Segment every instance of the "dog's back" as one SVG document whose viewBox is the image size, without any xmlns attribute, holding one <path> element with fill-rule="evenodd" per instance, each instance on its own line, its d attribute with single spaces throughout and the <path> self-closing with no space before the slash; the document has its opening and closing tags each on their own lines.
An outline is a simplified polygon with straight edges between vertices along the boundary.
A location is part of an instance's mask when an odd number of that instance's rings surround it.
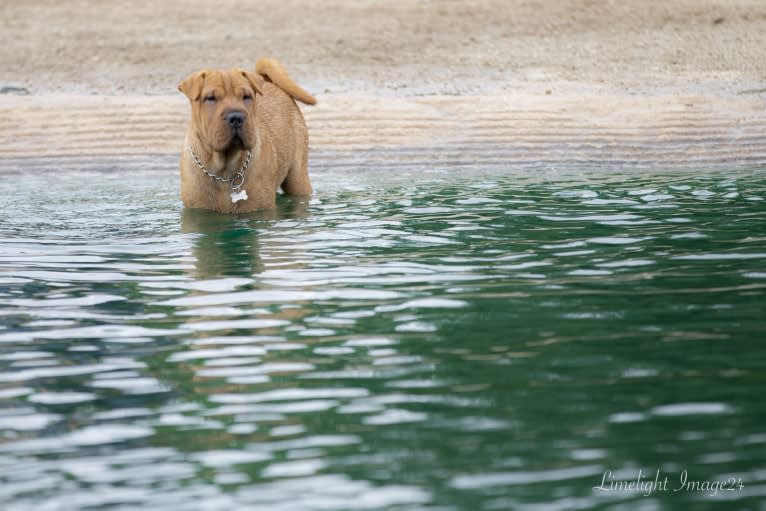
<svg viewBox="0 0 766 511">
<path fill-rule="evenodd" d="M 261 58 L 256 65 L 256 73 L 264 77 L 265 82 L 262 86 L 263 94 L 256 104 L 256 118 L 259 125 L 269 133 L 269 139 L 281 141 L 274 146 L 278 161 L 285 166 L 279 170 L 287 175 L 280 185 L 286 193 L 296 195 L 307 195 L 311 193 L 311 187 L 308 176 L 307 164 L 308 154 L 308 132 L 304 117 L 294 100 L 311 105 L 316 104 L 316 99 L 293 81 L 279 61 L 268 58 Z"/>
</svg>

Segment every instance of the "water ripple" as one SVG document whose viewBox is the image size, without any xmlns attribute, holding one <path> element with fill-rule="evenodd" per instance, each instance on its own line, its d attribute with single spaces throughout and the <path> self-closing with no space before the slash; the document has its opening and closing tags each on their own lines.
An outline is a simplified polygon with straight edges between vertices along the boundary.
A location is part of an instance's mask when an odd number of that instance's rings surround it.
<svg viewBox="0 0 766 511">
<path fill-rule="evenodd" d="M 759 341 L 766 337 L 763 315 L 766 238 L 763 207 L 766 183 L 758 172 L 696 173 L 570 173 L 556 168 L 534 175 L 512 169 L 436 168 L 407 173 L 317 172 L 312 200 L 279 198 L 277 211 L 231 216 L 182 209 L 175 195 L 178 177 L 145 170 L 147 179 L 127 179 L 118 173 L 98 175 L 85 190 L 81 177 L 61 177 L 55 190 L 35 171 L 0 183 L 7 204 L 0 214 L 0 495 L 6 509 L 260 509 L 297 511 L 339 509 L 486 510 L 495 509 L 696 508 L 706 495 L 654 493 L 652 500 L 593 493 L 606 470 L 620 477 L 661 470 L 676 479 L 683 468 L 700 481 L 736 474 L 746 489 L 725 495 L 743 508 L 758 508 L 766 481 L 758 451 L 765 444 L 760 379 L 766 358 Z"/>
</svg>

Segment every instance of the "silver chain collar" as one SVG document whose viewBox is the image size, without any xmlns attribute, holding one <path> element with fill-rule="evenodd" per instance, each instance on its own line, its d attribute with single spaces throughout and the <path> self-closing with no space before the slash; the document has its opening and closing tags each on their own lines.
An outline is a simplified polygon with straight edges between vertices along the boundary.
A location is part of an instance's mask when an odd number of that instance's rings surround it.
<svg viewBox="0 0 766 511">
<path fill-rule="evenodd" d="M 202 172 L 216 181 L 222 183 L 228 183 L 232 191 L 232 201 L 235 202 L 234 196 L 240 192 L 245 180 L 245 176 L 244 174 L 248 167 L 252 156 L 252 151 L 248 150 L 245 160 L 240 168 L 232 177 L 224 178 L 213 173 L 208 169 L 204 165 L 194 152 L 190 144 L 188 148 L 193 159 Z"/>
</svg>

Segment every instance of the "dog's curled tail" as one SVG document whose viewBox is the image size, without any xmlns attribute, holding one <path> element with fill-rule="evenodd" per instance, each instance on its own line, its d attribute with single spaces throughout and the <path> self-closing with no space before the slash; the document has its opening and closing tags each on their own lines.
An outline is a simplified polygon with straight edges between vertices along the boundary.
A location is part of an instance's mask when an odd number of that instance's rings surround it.
<svg viewBox="0 0 766 511">
<path fill-rule="evenodd" d="M 257 61 L 255 70 L 257 74 L 262 75 L 290 96 L 295 99 L 309 105 L 316 105 L 316 98 L 296 84 L 278 60 L 269 58 L 262 58 Z"/>
</svg>

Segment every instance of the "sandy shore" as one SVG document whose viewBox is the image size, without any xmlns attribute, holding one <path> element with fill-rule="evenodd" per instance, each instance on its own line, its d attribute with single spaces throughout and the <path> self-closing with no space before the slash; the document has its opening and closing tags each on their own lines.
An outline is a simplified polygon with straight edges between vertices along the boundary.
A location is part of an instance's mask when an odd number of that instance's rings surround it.
<svg viewBox="0 0 766 511">
<path fill-rule="evenodd" d="M 766 3 L 759 0 L 600 1 L 596 0 L 480 0 L 475 2 L 406 0 L 387 2 L 331 0 L 325 2 L 259 1 L 75 2 L 5 0 L 0 7 L 5 26 L 0 39 L 0 119 L 0 158 L 9 161 L 32 157 L 144 154 L 171 154 L 177 150 L 187 109 L 175 85 L 188 73 L 204 67 L 250 67 L 258 57 L 269 55 L 281 59 L 299 82 L 319 97 L 320 107 L 306 110 L 315 153 L 360 150 L 464 147 L 458 159 L 483 154 L 479 146 L 518 149 L 503 153 L 510 163 L 559 156 L 561 161 L 678 163 L 696 157 L 714 166 L 766 164 Z"/>
</svg>

